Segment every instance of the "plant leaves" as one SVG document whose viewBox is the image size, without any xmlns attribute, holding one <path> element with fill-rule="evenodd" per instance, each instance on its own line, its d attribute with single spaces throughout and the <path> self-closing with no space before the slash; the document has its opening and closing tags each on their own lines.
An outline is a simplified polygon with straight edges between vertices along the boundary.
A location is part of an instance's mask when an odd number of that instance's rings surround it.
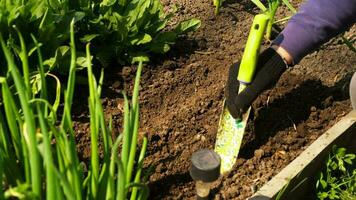
<svg viewBox="0 0 356 200">
<path fill-rule="evenodd" d="M 327 185 L 326 181 L 322 180 L 320 180 L 320 183 L 323 189 L 324 187 L 324 190 L 327 186 Z"/>
<path fill-rule="evenodd" d="M 190 31 L 194 31 L 198 29 L 200 27 L 201 23 L 202 22 L 198 19 L 194 18 L 193 19 L 187 20 L 179 23 L 177 27 L 176 27 L 174 31 L 178 34 L 182 34 Z"/>
<path fill-rule="evenodd" d="M 344 148 L 338 148 L 336 151 L 336 155 L 342 157 L 346 154 L 346 149 Z"/>
<path fill-rule="evenodd" d="M 288 0 L 282 0 L 285 5 L 295 14 L 297 12 L 295 8 L 292 6 Z"/>
<path fill-rule="evenodd" d="M 32 88 L 31 86 L 32 92 L 32 94 L 36 94 L 35 95 L 39 93 L 41 91 L 42 87 L 41 79 L 39 74 L 34 75 L 33 78 L 32 76 L 30 81 Z"/>
<path fill-rule="evenodd" d="M 352 154 L 346 154 L 346 148 L 337 148 L 337 146 L 333 146 L 331 151 L 326 162 L 326 169 L 320 172 L 318 180 L 316 184 L 316 191 L 319 199 L 343 199 L 345 192 L 352 192 L 352 194 L 356 194 L 356 189 L 355 185 L 356 177 L 356 171 L 355 166 L 351 165 L 354 158 L 355 160 L 356 155 Z M 345 163 L 350 164 L 350 165 L 346 165 Z"/>
<path fill-rule="evenodd" d="M 153 45 L 152 45 L 150 49 L 153 52 L 163 54 L 169 51 L 170 49 L 170 45 L 166 43 L 157 43 Z"/>
<path fill-rule="evenodd" d="M 77 57 L 76 62 L 76 64 L 80 67 L 75 68 L 79 70 L 80 70 L 88 66 L 87 58 L 84 56 L 80 56 L 82 57 Z M 90 58 L 92 61 L 93 57 L 92 54 Z"/>
<path fill-rule="evenodd" d="M 133 45 L 138 45 L 148 43 L 152 41 L 152 37 L 148 34 L 144 33 L 144 34 L 137 35 L 137 36 L 132 39 L 131 39 L 130 43 Z"/>
<path fill-rule="evenodd" d="M 156 53 L 160 53 L 162 54 L 168 52 L 170 49 L 170 44 L 174 44 L 175 40 L 176 40 L 177 34 L 174 32 L 165 32 L 158 35 L 157 36 L 152 42 L 150 46 L 150 50 Z"/>
<path fill-rule="evenodd" d="M 141 63 L 147 62 L 149 61 L 149 57 L 145 54 L 144 53 L 140 53 L 135 56 L 133 58 L 132 56 L 131 63 L 132 64 L 138 63 L 143 62 Z"/>
<path fill-rule="evenodd" d="M 100 4 L 100 6 L 105 6 L 109 7 L 115 4 L 116 2 L 116 0 L 103 0 Z"/>
<path fill-rule="evenodd" d="M 68 55 L 70 48 L 69 46 L 61 46 L 57 48 L 55 52 L 55 56 L 48 59 L 43 62 L 43 64 L 49 66 L 50 70 L 51 69 L 57 65 L 59 61 L 60 60 L 67 55 Z"/>
<path fill-rule="evenodd" d="M 84 43 L 88 43 L 95 38 L 99 36 L 99 34 L 86 34 L 88 35 L 84 35 L 84 37 L 80 38 L 80 41 Z"/>
<path fill-rule="evenodd" d="M 75 12 L 74 15 L 74 23 L 77 23 L 75 22 L 79 21 L 85 17 L 85 13 L 83 12 Z"/>
<path fill-rule="evenodd" d="M 324 192 L 319 192 L 318 194 L 318 198 L 321 200 L 326 199 L 328 197 L 328 193 Z"/>
<path fill-rule="evenodd" d="M 267 10 L 267 9 L 264 5 L 260 0 L 251 0 L 256 6 L 264 12 L 268 11 Z"/>
<path fill-rule="evenodd" d="M 29 184 L 25 183 L 21 183 L 15 187 L 11 187 L 4 192 L 5 199 L 14 199 L 12 198 L 19 199 L 36 199 L 36 195 L 31 191 L 31 187 Z"/>
<path fill-rule="evenodd" d="M 30 0 L 29 0 L 26 5 L 25 9 L 28 10 L 31 15 L 30 22 L 34 21 L 38 19 L 42 18 L 42 17 L 46 11 L 48 9 L 46 5 L 46 1 Z"/>
</svg>

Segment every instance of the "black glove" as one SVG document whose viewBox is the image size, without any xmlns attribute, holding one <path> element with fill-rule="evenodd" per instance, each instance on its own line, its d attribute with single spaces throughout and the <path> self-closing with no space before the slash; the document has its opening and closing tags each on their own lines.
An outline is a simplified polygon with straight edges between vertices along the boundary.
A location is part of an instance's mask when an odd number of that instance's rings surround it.
<svg viewBox="0 0 356 200">
<path fill-rule="evenodd" d="M 275 85 L 278 80 L 287 67 L 284 61 L 278 53 L 272 48 L 268 48 L 260 54 L 256 68 L 255 76 L 251 84 L 250 84 L 238 95 L 239 82 L 237 78 L 240 63 L 239 62 L 232 65 L 229 70 L 228 78 L 227 83 L 225 89 L 226 105 L 230 113 L 233 117 L 237 119 L 241 119 L 242 114 L 247 111 L 248 108 L 257 97 L 265 90 Z"/>
</svg>

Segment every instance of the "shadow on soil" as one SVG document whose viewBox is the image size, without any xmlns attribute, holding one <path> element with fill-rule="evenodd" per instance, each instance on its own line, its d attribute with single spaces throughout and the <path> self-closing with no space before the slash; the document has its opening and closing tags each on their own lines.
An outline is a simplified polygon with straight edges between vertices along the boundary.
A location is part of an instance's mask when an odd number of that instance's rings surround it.
<svg viewBox="0 0 356 200">
<path fill-rule="evenodd" d="M 334 103 L 345 100 L 349 98 L 348 89 L 352 74 L 350 73 L 332 87 L 325 86 L 318 80 L 308 80 L 299 85 L 300 86 L 285 94 L 281 94 L 280 97 L 271 102 L 266 106 L 259 108 L 256 115 L 254 116 L 253 131 L 255 134 L 255 138 L 244 145 L 240 152 L 239 157 L 247 159 L 254 157 L 254 151 L 267 142 L 269 137 L 273 137 L 277 132 L 293 127 L 293 123 L 298 126 L 298 125 L 308 119 L 311 112 L 311 107 L 316 107 L 316 109 L 324 109 L 331 106 Z M 155 181 L 150 183 L 149 186 L 153 195 L 167 196 L 169 193 L 169 187 L 181 185 L 188 183 L 192 181 L 188 171 L 181 173 L 171 174 Z M 212 195 L 216 194 L 221 188 L 219 187 L 212 191 L 211 190 Z"/>
<path fill-rule="evenodd" d="M 248 159 L 254 156 L 254 151 L 259 148 L 267 142 L 269 138 L 274 136 L 278 132 L 294 126 L 292 125 L 294 124 L 298 127 L 299 124 L 308 119 L 311 112 L 312 107 L 319 109 L 324 109 L 333 105 L 334 102 L 345 100 L 349 98 L 348 90 L 352 74 L 351 72 L 333 86 L 329 87 L 322 84 L 320 80 L 308 80 L 304 82 L 298 87 L 286 94 L 258 110 L 254 120 L 253 129 L 255 136 L 253 140 L 245 144 L 242 148 L 239 155 L 242 158 Z M 304 135 L 308 133 L 300 133 Z"/>
<path fill-rule="evenodd" d="M 252 1 L 238 0 L 227 0 L 223 2 L 222 7 L 222 8 L 226 7 L 230 7 L 231 9 L 231 5 L 236 4 L 238 4 L 242 6 L 244 11 L 245 11 L 251 14 L 252 15 L 257 15 L 259 11 L 259 10 Z"/>
<path fill-rule="evenodd" d="M 186 185 L 186 183 L 192 182 L 192 180 L 188 171 L 184 173 L 171 174 L 167 176 L 164 176 L 164 178 L 158 180 L 150 183 L 149 184 L 150 191 L 151 195 L 159 195 L 160 196 L 164 197 L 168 195 L 169 193 L 169 187 L 166 186 L 169 185 L 175 186 L 180 185 Z M 155 200 L 156 199 L 158 198 L 155 196 Z"/>
<path fill-rule="evenodd" d="M 195 51 L 200 50 L 200 51 L 206 49 L 206 45 L 207 41 L 204 39 L 199 40 L 191 39 L 186 36 L 182 36 L 177 39 L 175 44 L 171 46 L 171 50 L 165 54 L 158 54 L 150 55 L 150 62 L 146 64 L 144 68 L 141 76 L 143 77 L 147 71 L 157 68 L 158 66 L 161 68 L 166 68 L 172 70 L 180 67 L 177 61 L 189 59 L 190 55 L 195 53 Z M 104 73 L 105 79 L 104 77 L 103 95 L 109 99 L 114 99 L 122 96 L 121 91 L 125 89 L 124 87 L 126 83 L 132 82 L 135 78 L 136 74 L 137 65 L 121 65 L 118 63 L 112 62 L 109 66 L 105 68 Z M 96 71 L 97 81 L 100 75 L 100 71 Z M 127 95 L 131 93 L 131 91 L 126 91 Z"/>
<path fill-rule="evenodd" d="M 158 65 L 162 65 L 164 61 L 168 60 L 187 59 L 198 50 L 201 51 L 206 49 L 207 47 L 207 43 L 206 39 L 202 38 L 203 39 L 197 39 L 190 37 L 186 36 L 182 36 L 178 38 L 174 45 L 172 45 L 170 50 L 165 54 L 156 54 L 151 56 L 150 66 L 153 67 Z"/>
</svg>

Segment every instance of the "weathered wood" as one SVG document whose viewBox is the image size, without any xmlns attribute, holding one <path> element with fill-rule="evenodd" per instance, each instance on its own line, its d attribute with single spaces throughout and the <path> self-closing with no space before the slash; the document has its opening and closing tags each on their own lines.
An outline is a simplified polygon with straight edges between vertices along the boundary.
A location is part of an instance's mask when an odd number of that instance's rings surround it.
<svg viewBox="0 0 356 200">
<path fill-rule="evenodd" d="M 325 159 L 333 145 L 337 145 L 341 147 L 345 147 L 351 151 L 356 152 L 356 111 L 352 111 L 344 117 L 315 141 L 294 160 L 268 182 L 253 195 L 249 200 L 262 200 L 275 199 L 280 191 L 282 195 L 280 199 L 286 199 L 290 200 L 297 199 L 309 199 L 306 195 L 310 193 L 315 186 L 315 179 L 318 172 L 324 164 Z"/>
</svg>

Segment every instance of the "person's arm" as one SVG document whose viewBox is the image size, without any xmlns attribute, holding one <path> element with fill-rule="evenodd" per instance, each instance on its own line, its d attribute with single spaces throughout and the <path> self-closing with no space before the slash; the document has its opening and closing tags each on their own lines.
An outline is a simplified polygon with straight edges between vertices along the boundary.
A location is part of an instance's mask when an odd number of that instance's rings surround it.
<svg viewBox="0 0 356 200">
<path fill-rule="evenodd" d="M 356 22 L 356 0 L 309 0 L 301 6 L 297 14 L 290 19 L 287 26 L 274 41 L 273 44 L 280 47 L 290 54 L 293 60 L 292 63 L 296 64 L 305 56 L 316 49 L 321 45 L 337 35 L 343 32 Z"/>
<path fill-rule="evenodd" d="M 229 71 L 228 79 L 225 90 L 226 104 L 231 114 L 235 118 L 239 118 L 248 108 L 257 97 L 265 90 L 275 85 L 275 84 L 286 69 L 288 64 L 290 66 L 297 63 L 306 55 L 333 37 L 342 32 L 355 23 L 356 19 L 356 0 L 308 0 L 300 9 L 296 15 L 291 18 L 286 27 L 276 39 L 271 47 L 262 52 L 259 57 L 255 77 L 253 81 L 245 90 L 238 94 L 239 83 L 236 78 L 238 73 L 239 63 L 232 65 Z"/>
</svg>

